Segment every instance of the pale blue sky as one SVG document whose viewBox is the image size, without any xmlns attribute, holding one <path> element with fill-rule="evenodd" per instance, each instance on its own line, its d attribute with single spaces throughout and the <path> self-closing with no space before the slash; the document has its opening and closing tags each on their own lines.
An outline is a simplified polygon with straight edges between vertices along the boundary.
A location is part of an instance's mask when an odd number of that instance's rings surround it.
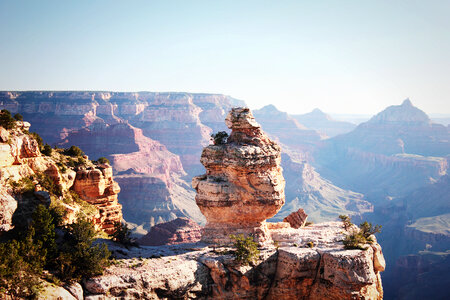
<svg viewBox="0 0 450 300">
<path fill-rule="evenodd" d="M 316 107 L 330 113 L 375 113 L 392 104 L 400 104 L 407 96 L 417 106 L 429 113 L 450 113 L 450 1 L 174 1 L 41 1 L 0 0 L 0 90 L 58 90 L 177 91 L 223 93 L 244 100 L 254 109 L 272 103 L 282 110 L 292 113 L 305 113 Z"/>
</svg>

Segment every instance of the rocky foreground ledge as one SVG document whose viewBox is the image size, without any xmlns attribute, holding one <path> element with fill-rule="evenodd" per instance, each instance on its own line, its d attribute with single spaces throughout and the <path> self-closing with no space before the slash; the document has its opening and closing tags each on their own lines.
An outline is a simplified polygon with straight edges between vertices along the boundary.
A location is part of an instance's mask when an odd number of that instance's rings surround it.
<svg viewBox="0 0 450 300">
<path fill-rule="evenodd" d="M 366 250 L 345 250 L 342 245 L 343 231 L 342 222 L 327 222 L 298 229 L 288 228 L 275 228 L 280 226 L 269 226 L 273 240 L 278 242 L 279 248 L 273 247 L 262 248 L 259 262 L 253 266 L 241 266 L 235 262 L 229 248 L 212 248 L 200 243 L 153 247 L 147 246 L 129 249 L 119 248 L 111 244 L 110 248 L 118 259 L 105 271 L 104 275 L 84 281 L 84 299 L 126 299 L 130 298 L 149 299 L 333 299 L 382 299 L 383 295 L 379 271 L 384 271 L 385 263 L 379 244 L 373 244 Z M 313 242 L 315 246 L 311 248 L 307 247 L 307 242 Z"/>
</svg>

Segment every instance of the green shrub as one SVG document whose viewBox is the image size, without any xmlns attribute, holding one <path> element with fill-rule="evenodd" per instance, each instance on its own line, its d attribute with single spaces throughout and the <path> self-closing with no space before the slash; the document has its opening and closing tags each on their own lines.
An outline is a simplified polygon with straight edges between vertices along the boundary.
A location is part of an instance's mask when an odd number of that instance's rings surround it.
<svg viewBox="0 0 450 300">
<path fill-rule="evenodd" d="M 218 145 L 225 144 L 227 141 L 228 137 L 228 133 L 224 131 L 221 131 L 215 134 L 212 134 L 211 137 L 213 139 L 214 145 Z"/>
<path fill-rule="evenodd" d="M 17 194 L 25 194 L 34 192 L 34 188 L 35 186 L 31 177 L 23 177 L 18 181 L 14 181 L 10 182 L 12 188 L 14 193 Z"/>
<path fill-rule="evenodd" d="M 370 242 L 374 242 L 373 238 L 371 237 L 377 233 L 381 232 L 381 230 L 382 226 L 380 225 L 373 226 L 372 223 L 367 223 L 369 222 L 365 221 L 364 222 L 360 224 L 359 229 L 360 227 L 360 231 L 363 237 Z"/>
<path fill-rule="evenodd" d="M 36 263 L 30 263 L 27 261 L 32 255 L 36 257 L 39 253 L 36 248 L 30 240 L 21 241 L 13 240 L 5 243 L 0 243 L 0 293 L 9 296 L 13 299 L 37 298 L 41 286 L 40 285 L 39 277 L 42 271 L 42 264 Z M 27 257 L 23 254 L 28 254 Z"/>
<path fill-rule="evenodd" d="M 343 241 L 344 247 L 346 249 L 355 249 L 366 250 L 369 248 L 363 245 L 370 244 L 374 242 L 373 235 L 381 231 L 381 225 L 374 226 L 366 221 L 361 223 L 358 229 L 352 230 L 350 234 L 346 235 Z M 350 218 L 348 218 L 348 222 L 352 225 L 354 225 L 350 222 Z"/>
<path fill-rule="evenodd" d="M 236 262 L 246 265 L 252 264 L 256 263 L 259 257 L 260 252 L 258 249 L 258 245 L 251 236 L 245 237 L 241 234 L 237 235 L 230 235 L 230 239 L 234 240 L 234 245 L 235 249 L 233 254 Z"/>
<path fill-rule="evenodd" d="M 43 205 L 38 205 L 32 216 L 32 221 L 30 226 L 24 234 L 17 240 L 13 240 L 0 244 L 0 291 L 9 295 L 13 298 L 33 298 L 37 297 L 40 287 L 40 279 L 45 265 L 51 265 L 57 253 L 56 237 L 54 220 L 49 210 Z"/>
<path fill-rule="evenodd" d="M 66 215 L 67 211 L 66 210 L 62 205 L 57 202 L 56 203 L 52 202 L 51 207 L 50 205 L 49 211 L 53 219 L 53 224 L 54 222 L 55 227 L 62 227 L 64 224 L 64 219 Z"/>
<path fill-rule="evenodd" d="M 136 245 L 135 241 L 131 238 L 131 231 L 127 226 L 127 225 L 120 222 L 115 222 L 114 227 L 114 232 L 110 235 L 114 241 L 119 243 L 125 246 L 132 246 Z"/>
<path fill-rule="evenodd" d="M 78 280 L 102 274 L 104 269 L 110 264 L 108 259 L 111 254 L 105 244 L 97 245 L 93 246 L 93 242 L 95 238 L 96 232 L 94 227 L 91 222 L 84 218 L 79 218 L 76 223 L 69 225 L 69 230 L 66 237 L 66 241 L 61 248 L 60 254 L 57 260 L 58 272 L 61 279 L 65 281 L 69 281 Z"/>
<path fill-rule="evenodd" d="M 51 156 L 53 150 L 50 145 L 46 144 L 45 144 L 42 151 L 41 150 L 42 154 L 43 154 L 47 156 Z"/>
<path fill-rule="evenodd" d="M 4 127 L 6 129 L 12 129 L 15 127 L 16 121 L 11 115 L 11 114 L 8 110 L 4 109 L 2 109 L 0 113 L 0 126 Z"/>
<path fill-rule="evenodd" d="M 102 164 L 110 164 L 110 163 L 109 159 L 108 159 L 104 157 L 101 157 L 97 159 L 97 163 Z"/>
<path fill-rule="evenodd" d="M 78 157 L 78 159 L 76 163 L 77 166 L 85 165 L 86 164 L 86 160 L 82 157 Z"/>
<path fill-rule="evenodd" d="M 74 157 L 83 156 L 84 154 L 84 153 L 79 147 L 75 146 L 71 146 L 70 148 L 64 150 L 64 154 Z"/>
<path fill-rule="evenodd" d="M 40 246 L 45 252 L 48 257 L 56 257 L 56 240 L 54 219 L 49 209 L 47 209 L 44 205 L 40 204 L 36 208 L 32 216 L 32 222 L 31 224 L 33 235 L 32 237 L 34 242 L 42 246 Z"/>
<path fill-rule="evenodd" d="M 21 114 L 17 113 L 14 115 L 14 119 L 18 121 L 23 121 L 23 116 Z"/>
<path fill-rule="evenodd" d="M 52 195 L 58 196 L 58 197 L 63 195 L 63 193 L 61 185 L 57 184 L 54 183 L 54 182 L 47 174 L 43 173 L 36 173 L 36 178 L 42 187 L 46 190 Z"/>
<path fill-rule="evenodd" d="M 339 215 L 339 219 L 343 222 L 343 225 L 345 230 L 349 230 L 352 226 L 353 225 L 351 221 L 351 218 L 349 216 L 345 215 Z"/>
</svg>

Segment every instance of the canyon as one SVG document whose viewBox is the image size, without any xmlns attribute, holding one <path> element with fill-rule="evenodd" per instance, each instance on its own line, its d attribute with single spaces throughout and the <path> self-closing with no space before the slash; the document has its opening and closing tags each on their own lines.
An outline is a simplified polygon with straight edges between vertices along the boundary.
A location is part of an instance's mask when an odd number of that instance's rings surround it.
<svg viewBox="0 0 450 300">
<path fill-rule="evenodd" d="M 248 108 L 237 107 L 232 109 L 226 117 L 226 124 L 232 131 L 229 137 L 223 135 L 214 137 L 214 144 L 203 148 L 201 161 L 207 170 L 206 174 L 194 177 L 193 186 L 197 192 L 196 202 L 207 221 L 205 228 L 201 231 L 201 243 L 189 243 L 189 238 L 196 230 L 190 231 L 184 227 L 188 220 L 179 219 L 152 227 L 150 233 L 141 239 L 141 244 L 158 245 L 164 240 L 172 246 L 140 248 L 124 250 L 115 248 L 112 252 L 120 258 L 120 263 L 107 269 L 105 274 L 84 281 L 85 299 L 102 299 L 113 297 L 156 299 L 171 298 L 210 299 L 383 299 L 383 292 L 380 274 L 385 268 L 385 262 L 380 246 L 375 240 L 364 250 L 347 250 L 342 242 L 346 235 L 357 228 L 345 228 L 343 222 L 331 222 L 305 226 L 307 215 L 301 209 L 285 218 L 286 222 L 266 223 L 266 219 L 276 214 L 284 203 L 284 180 L 280 166 L 281 148 L 266 136 Z M 236 254 L 240 250 L 237 241 L 239 235 L 247 237 L 260 249 L 252 261 L 238 260 Z"/>
<path fill-rule="evenodd" d="M 291 212 L 303 208 L 312 222 L 334 221 L 339 214 L 351 215 L 355 222 L 365 219 L 384 226 L 379 238 L 390 267 L 405 262 L 405 255 L 416 255 L 421 263 L 435 263 L 439 259 L 446 267 L 445 248 L 440 248 L 442 229 L 448 210 L 447 176 L 449 148 L 449 127 L 434 123 L 408 100 L 388 108 L 370 120 L 353 128 L 347 124 L 330 123 L 328 117 L 319 111 L 303 116 L 286 114 L 271 106 L 253 112 L 256 120 L 271 139 L 281 145 L 281 164 L 286 182 L 285 205 L 270 221 L 281 221 Z M 140 92 L 136 93 L 90 92 L 0 92 L 0 107 L 21 113 L 46 140 L 53 145 L 69 146 L 85 143 L 81 148 L 93 159 L 106 155 L 113 167 L 114 178 L 121 186 L 119 201 L 123 206 L 124 219 L 134 225 L 134 232 L 141 236 L 146 234 L 152 226 L 181 217 L 188 217 L 203 226 L 206 221 L 195 204 L 195 191 L 190 187 L 191 177 L 206 172 L 199 160 L 203 147 L 211 144 L 210 134 L 219 131 L 229 132 L 223 121 L 232 106 L 245 106 L 242 102 L 228 96 L 212 94 L 168 93 Z M 385 299 L 393 299 L 398 293 L 397 277 L 389 267 L 383 274 L 385 281 Z M 426 283 L 417 282 L 411 288 L 429 290 Z M 434 259 L 422 259 L 424 250 L 432 253 Z M 115 139 L 111 136 L 114 130 L 121 138 Z M 314 115 L 319 115 L 319 121 L 314 125 Z M 328 131 L 331 125 L 341 131 Z M 412 278 L 403 278 L 402 285 Z"/>
</svg>

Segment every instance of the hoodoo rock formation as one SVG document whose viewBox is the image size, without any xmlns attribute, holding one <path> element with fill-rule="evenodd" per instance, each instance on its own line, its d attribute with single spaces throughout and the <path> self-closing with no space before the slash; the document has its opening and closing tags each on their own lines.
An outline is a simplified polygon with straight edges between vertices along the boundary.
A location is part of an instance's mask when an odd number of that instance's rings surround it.
<svg viewBox="0 0 450 300">
<path fill-rule="evenodd" d="M 216 244 L 230 244 L 230 234 L 237 234 L 252 235 L 257 242 L 262 245 L 272 241 L 266 225 L 265 220 L 275 215 L 285 202 L 284 191 L 285 183 L 280 165 L 281 159 L 281 150 L 279 146 L 267 137 L 255 120 L 249 108 L 232 108 L 226 119 L 226 124 L 232 131 L 227 141 L 220 141 L 203 149 L 201 160 L 207 171 L 205 175 L 193 177 L 192 184 L 197 193 L 196 202 L 207 221 L 202 238 L 204 242 Z"/>
</svg>

